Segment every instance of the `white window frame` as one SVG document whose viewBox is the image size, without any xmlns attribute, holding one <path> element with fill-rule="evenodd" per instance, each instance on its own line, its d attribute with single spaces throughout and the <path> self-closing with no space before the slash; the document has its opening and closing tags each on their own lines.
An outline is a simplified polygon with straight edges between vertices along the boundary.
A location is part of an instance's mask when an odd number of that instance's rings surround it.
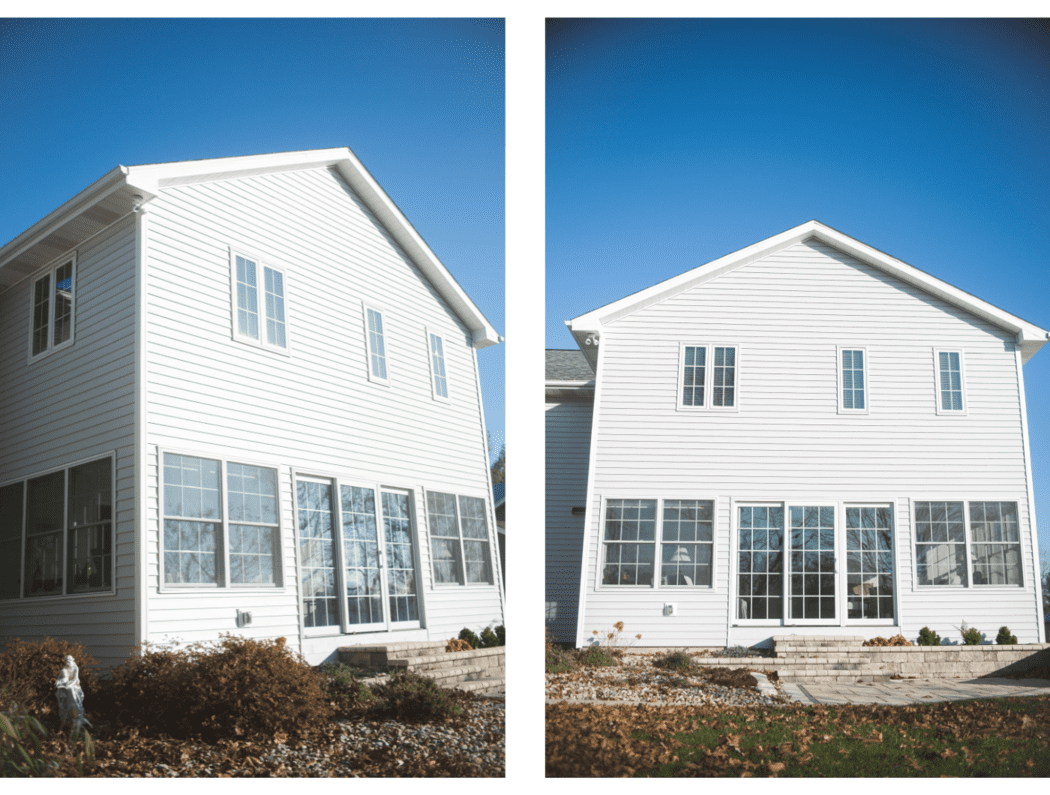
<svg viewBox="0 0 1050 795">
<path fill-rule="evenodd" d="M 231 292 L 231 323 L 232 339 L 251 346 L 287 356 L 291 356 L 289 282 L 286 268 L 274 266 L 267 260 L 242 247 L 230 246 L 229 253 Z M 259 338 L 240 333 L 238 321 L 238 286 L 236 262 L 238 257 L 251 261 L 256 267 L 256 292 L 255 311 L 258 322 Z M 284 317 L 285 347 L 268 342 L 266 328 L 265 272 L 268 269 L 281 275 L 284 291 L 283 299 Z"/>
<path fill-rule="evenodd" d="M 964 348 L 959 347 L 934 347 L 933 352 L 933 357 L 936 413 L 939 416 L 966 416 L 968 412 L 968 401 L 965 356 Z M 958 410 L 942 408 L 941 374 L 939 358 L 940 353 L 957 353 L 959 358 L 962 409 Z"/>
<path fill-rule="evenodd" d="M 424 490 L 422 503 L 425 514 L 427 550 L 431 560 L 431 575 L 434 589 L 483 589 L 490 590 L 498 587 L 499 569 L 496 559 L 498 555 L 498 545 L 494 531 L 494 514 L 491 503 L 491 499 L 481 494 L 459 491 L 453 488 L 433 487 Z M 458 582 L 438 582 L 433 566 L 434 560 L 431 534 L 428 495 L 431 493 L 449 495 L 455 498 L 456 514 L 456 528 L 459 552 L 459 569 L 457 575 Z M 488 533 L 489 564 L 492 583 L 466 582 L 466 565 L 460 497 L 480 499 L 485 503 L 485 514 Z M 441 536 L 440 538 L 447 539 L 452 537 Z"/>
<path fill-rule="evenodd" d="M 740 345 L 727 343 L 679 342 L 679 349 L 676 405 L 678 410 L 689 411 L 738 412 L 740 404 L 741 382 Z M 703 405 L 686 405 L 684 402 L 685 348 L 705 348 L 704 397 Z M 715 352 L 717 348 L 730 349 L 734 350 L 734 404 L 730 406 L 715 406 L 713 398 L 715 361 Z"/>
<path fill-rule="evenodd" d="M 837 352 L 838 414 L 846 415 L 867 415 L 870 411 L 870 399 L 869 380 L 870 360 L 866 346 L 860 345 L 838 345 Z M 860 351 L 863 357 L 863 365 L 862 372 L 863 382 L 864 408 L 860 409 L 845 407 L 844 375 L 843 354 L 847 351 L 853 352 Z"/>
<path fill-rule="evenodd" d="M 391 383 L 390 348 L 389 342 L 390 338 L 389 327 L 387 320 L 387 313 L 381 306 L 369 301 L 362 301 L 362 313 L 364 337 L 364 345 L 366 369 L 369 382 L 389 387 Z M 386 371 L 385 376 L 381 376 L 373 372 L 371 338 L 369 324 L 369 311 L 379 314 L 383 327 L 382 336 L 384 362 Z M 427 348 L 429 357 L 429 343 Z"/>
<path fill-rule="evenodd" d="M 22 500 L 21 549 L 19 562 L 20 582 L 17 597 L 0 598 L 0 604 L 12 604 L 19 600 L 33 603 L 64 599 L 79 599 L 117 596 L 117 518 L 118 514 L 117 497 L 117 451 L 107 451 L 60 466 L 51 468 L 1 483 L 0 488 L 22 483 Z M 72 594 L 69 590 L 68 554 L 69 536 L 69 471 L 74 468 L 106 459 L 110 459 L 112 517 L 110 521 L 111 577 L 110 588 Z M 62 570 L 63 590 L 61 594 L 52 594 L 45 596 L 27 596 L 25 592 L 26 584 L 25 572 L 28 541 L 26 526 L 28 515 L 28 481 L 63 471 L 64 520 L 62 535 Z"/>
<path fill-rule="evenodd" d="M 29 293 L 29 321 L 28 360 L 30 364 L 73 345 L 75 341 L 77 276 L 78 270 L 77 254 L 75 250 L 56 259 L 31 279 Z M 71 263 L 70 334 L 67 340 L 57 345 L 54 344 L 56 296 L 57 285 L 55 276 L 58 269 Z M 33 353 L 36 284 L 45 277 L 49 279 L 49 295 L 47 329 L 47 346 L 37 354 Z"/>
<path fill-rule="evenodd" d="M 281 506 L 281 469 L 279 465 L 243 457 L 164 447 L 157 447 L 157 472 L 158 520 L 157 524 L 158 576 L 158 592 L 163 593 L 177 593 L 210 591 L 246 593 L 251 592 L 270 594 L 285 592 L 284 530 L 283 513 Z M 165 496 L 164 469 L 164 458 L 166 454 L 209 460 L 219 462 L 219 484 L 220 518 L 215 521 L 201 519 L 193 520 L 220 525 L 218 542 L 222 545 L 220 560 L 222 568 L 217 574 L 215 583 L 165 583 L 164 546 Z M 276 480 L 277 517 L 274 583 L 270 585 L 254 583 L 235 583 L 231 582 L 227 467 L 229 463 L 275 470 Z M 252 523 L 258 526 L 273 526 L 268 523 Z"/>
<path fill-rule="evenodd" d="M 444 335 L 440 334 L 425 327 L 426 342 L 433 400 L 449 404 L 450 399 L 448 358 L 445 353 L 446 347 L 446 341 Z M 434 359 L 435 355 L 432 349 L 431 336 L 437 337 L 441 345 L 441 360 L 444 371 L 443 377 L 445 384 L 445 393 L 444 397 L 438 392 L 437 375 L 434 365 Z"/>
<path fill-rule="evenodd" d="M 640 589 L 680 593 L 713 592 L 717 581 L 719 499 L 713 496 L 694 496 L 656 497 L 649 495 L 639 496 L 618 494 L 614 496 L 602 496 L 594 587 L 595 591 L 609 590 L 613 591 L 636 590 Z M 712 502 L 711 585 L 680 585 L 662 584 L 663 509 L 667 500 L 678 501 L 703 501 Z M 603 573 L 605 562 L 605 547 L 607 543 L 622 543 L 605 541 L 605 529 L 607 518 L 607 503 L 611 500 L 652 500 L 656 502 L 654 540 L 650 542 L 627 542 L 625 543 L 652 544 L 654 548 L 653 585 L 616 585 L 603 583 Z M 707 543 L 705 542 L 684 542 L 688 543 Z"/>
<path fill-rule="evenodd" d="M 913 563 L 912 568 L 912 588 L 917 591 L 941 592 L 979 590 L 1000 590 L 1012 592 L 1028 587 L 1027 566 L 1021 514 L 1022 501 L 1018 499 L 1005 499 L 995 496 L 977 496 L 972 498 L 925 496 L 921 498 L 911 498 L 909 502 L 910 520 L 912 529 L 911 550 Z M 963 506 L 963 514 L 965 547 L 964 551 L 966 583 L 941 585 L 929 584 L 921 584 L 918 579 L 917 566 L 917 552 L 916 505 L 916 503 L 961 502 Z M 974 544 L 971 527 L 971 503 L 989 503 L 1014 503 L 1017 512 L 1019 540 L 1017 544 L 1019 549 L 1020 583 L 1015 585 L 994 583 L 978 584 L 973 583 L 973 548 Z"/>
</svg>

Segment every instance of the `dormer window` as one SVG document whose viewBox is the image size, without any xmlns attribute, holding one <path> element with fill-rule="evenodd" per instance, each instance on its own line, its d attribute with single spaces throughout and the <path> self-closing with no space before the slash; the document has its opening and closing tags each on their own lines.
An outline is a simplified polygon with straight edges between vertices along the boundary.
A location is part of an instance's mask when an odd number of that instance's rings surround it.
<svg viewBox="0 0 1050 795">
<path fill-rule="evenodd" d="M 57 263 L 33 281 L 32 293 L 31 322 L 30 361 L 71 345 L 74 340 L 75 255 Z"/>
</svg>

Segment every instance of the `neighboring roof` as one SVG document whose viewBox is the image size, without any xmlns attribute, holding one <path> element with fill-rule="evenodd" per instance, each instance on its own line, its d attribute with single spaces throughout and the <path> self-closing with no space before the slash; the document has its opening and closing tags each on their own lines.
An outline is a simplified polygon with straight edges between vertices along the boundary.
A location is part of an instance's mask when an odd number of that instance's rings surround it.
<svg viewBox="0 0 1050 795">
<path fill-rule="evenodd" d="M 594 381 L 594 371 L 582 352 L 578 350 L 547 349 L 546 354 L 545 377 L 547 381 L 570 382 L 576 381 L 589 382 Z"/>
<path fill-rule="evenodd" d="M 1016 335 L 1024 363 L 1042 347 L 1050 336 L 1047 331 L 893 257 L 812 219 L 803 224 L 568 321 L 567 325 L 584 355 L 593 367 L 597 364 L 596 334 L 599 338 L 604 325 L 750 263 L 800 242 L 813 239 L 818 240 L 944 300 Z"/>
<path fill-rule="evenodd" d="M 118 166 L 0 249 L 0 292 L 66 252 L 78 246 L 112 223 L 153 199 L 166 188 L 178 185 L 247 177 L 269 173 L 320 168 L 333 168 L 343 177 L 454 311 L 472 331 L 475 348 L 485 348 L 503 340 L 399 209 L 348 147 L 132 166 Z"/>
</svg>

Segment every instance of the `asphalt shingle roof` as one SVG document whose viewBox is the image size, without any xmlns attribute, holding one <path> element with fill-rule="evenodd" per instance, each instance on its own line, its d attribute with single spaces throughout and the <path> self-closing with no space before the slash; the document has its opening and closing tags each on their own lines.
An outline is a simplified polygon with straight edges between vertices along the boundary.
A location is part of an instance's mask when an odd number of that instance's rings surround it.
<svg viewBox="0 0 1050 795">
<path fill-rule="evenodd" d="M 582 352 L 578 350 L 547 349 L 546 354 L 546 365 L 545 378 L 549 381 L 577 381 L 586 382 L 594 380 L 594 372 Z"/>
</svg>

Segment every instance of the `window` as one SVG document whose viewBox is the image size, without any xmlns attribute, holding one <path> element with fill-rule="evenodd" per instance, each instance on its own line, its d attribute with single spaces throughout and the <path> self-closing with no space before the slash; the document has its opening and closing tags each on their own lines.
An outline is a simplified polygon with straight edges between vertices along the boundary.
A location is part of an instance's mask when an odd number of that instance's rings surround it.
<svg viewBox="0 0 1050 795">
<path fill-rule="evenodd" d="M 976 501 L 967 503 L 957 502 L 919 502 L 915 504 L 917 578 L 918 585 L 941 586 L 1023 585 L 1017 506 L 1016 502 Z M 967 542 L 970 563 L 967 567 Z M 969 539 L 965 531 L 969 526 Z"/>
<path fill-rule="evenodd" d="M 964 414 L 966 410 L 964 377 L 962 352 L 955 350 L 934 350 L 938 382 L 937 409 L 937 414 Z"/>
<path fill-rule="evenodd" d="M 651 587 L 656 583 L 670 587 L 711 586 L 712 578 L 714 501 L 708 500 L 608 499 L 606 503 L 603 542 L 602 585 L 646 586 Z"/>
<path fill-rule="evenodd" d="M 366 305 L 364 308 L 365 312 L 365 330 L 367 339 L 369 376 L 370 380 L 380 383 L 389 383 L 383 316 L 382 312 Z"/>
<path fill-rule="evenodd" d="M 163 584 L 178 586 L 280 585 L 280 531 L 277 501 L 277 474 L 275 469 L 164 452 L 163 460 Z"/>
<path fill-rule="evenodd" d="M 288 344 L 285 311 L 285 285 L 283 272 L 270 266 L 260 264 L 256 258 L 242 255 L 231 251 L 234 288 L 234 338 L 240 341 L 287 352 Z"/>
<path fill-rule="evenodd" d="M 881 506 L 846 507 L 847 591 L 847 618 L 852 619 L 892 619 L 894 615 L 894 570 L 892 513 L 889 507 Z"/>
<path fill-rule="evenodd" d="M 0 598 L 59 596 L 113 591 L 113 457 L 106 457 L 0 487 Z"/>
<path fill-rule="evenodd" d="M 69 346 L 73 343 L 75 290 L 74 284 L 76 256 L 61 262 L 33 281 L 32 290 L 30 360 Z"/>
<path fill-rule="evenodd" d="M 456 495 L 438 492 L 427 492 L 427 504 L 435 582 L 439 584 L 494 584 L 489 527 L 487 521 L 487 502 L 482 498 Z"/>
<path fill-rule="evenodd" d="M 679 408 L 735 409 L 737 405 L 738 367 L 736 346 L 713 346 L 682 344 L 680 348 L 680 382 L 678 404 Z"/>
<path fill-rule="evenodd" d="M 448 400 L 448 389 L 443 348 L 443 337 L 428 332 L 433 392 L 433 396 L 437 399 Z"/>
<path fill-rule="evenodd" d="M 839 413 L 867 413 L 866 350 L 862 348 L 839 348 L 839 380 L 840 384 L 839 401 Z"/>
</svg>

